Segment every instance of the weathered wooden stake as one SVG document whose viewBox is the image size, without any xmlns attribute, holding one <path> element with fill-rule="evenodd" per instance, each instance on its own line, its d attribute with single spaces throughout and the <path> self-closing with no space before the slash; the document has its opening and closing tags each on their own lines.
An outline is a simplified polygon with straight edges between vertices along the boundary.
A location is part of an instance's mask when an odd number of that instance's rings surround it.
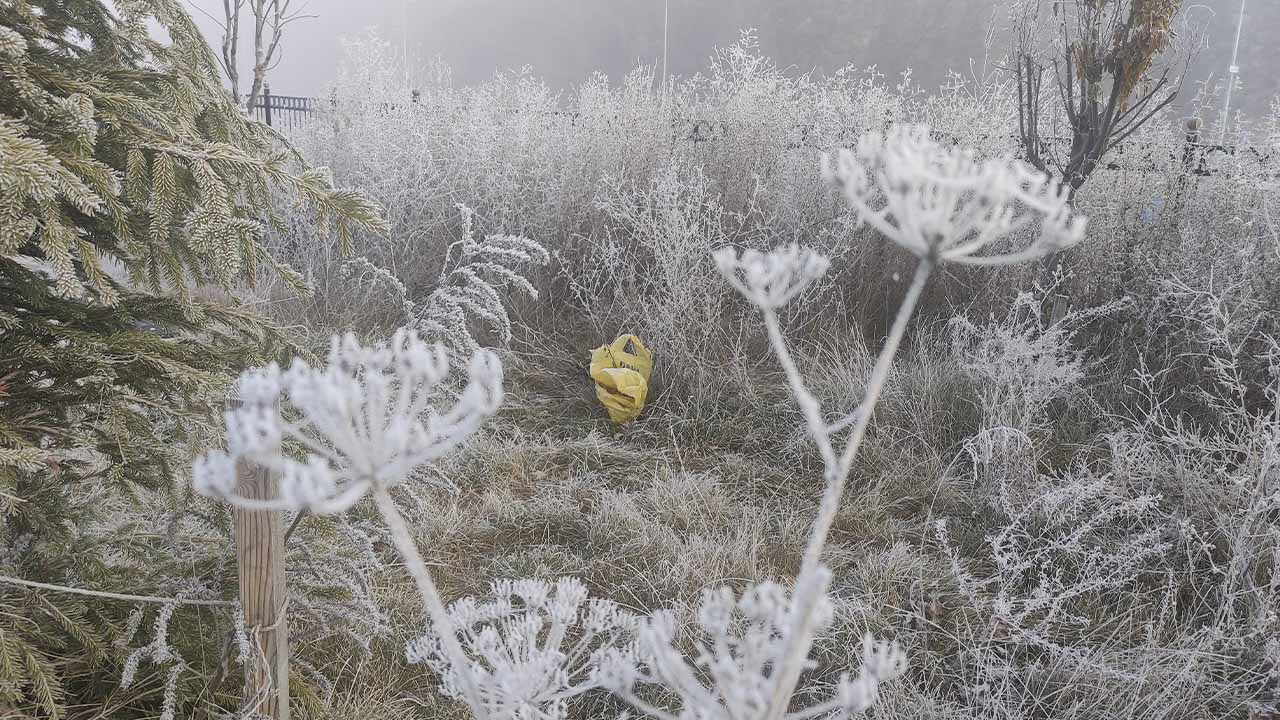
<svg viewBox="0 0 1280 720">
<path fill-rule="evenodd" d="M 247 663 L 241 716 L 257 716 L 280 720 L 289 720 L 289 661 L 284 564 L 284 536 L 283 519 L 280 512 L 236 508 L 234 512 L 234 530 L 241 602 L 253 652 L 258 656 Z M 242 463 L 237 467 L 239 494 L 247 498 L 273 499 L 278 491 L 276 479 L 267 470 Z"/>
<path fill-rule="evenodd" d="M 269 85 L 264 83 L 261 101 L 263 109 L 264 107 L 265 122 L 268 126 L 272 126 L 272 108 L 271 95 Z"/>
</svg>

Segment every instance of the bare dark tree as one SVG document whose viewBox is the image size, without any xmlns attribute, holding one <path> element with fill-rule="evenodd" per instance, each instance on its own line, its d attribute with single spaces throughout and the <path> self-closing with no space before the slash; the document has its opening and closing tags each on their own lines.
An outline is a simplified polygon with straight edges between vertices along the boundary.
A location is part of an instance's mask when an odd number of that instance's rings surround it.
<svg viewBox="0 0 1280 720">
<path fill-rule="evenodd" d="M 1182 8 L 1183 0 L 1029 0 L 1022 4 L 1015 34 L 1014 63 L 1019 92 L 1019 141 L 1028 163 L 1058 178 L 1074 191 L 1082 187 L 1104 157 L 1175 100 L 1181 86 L 1183 72 L 1192 55 L 1175 46 L 1174 22 Z M 1050 67 L 1056 92 L 1045 92 L 1044 79 Z M 1042 49 L 1037 36 L 1047 29 L 1049 50 Z M 1057 100 L 1046 114 L 1045 103 Z"/>
<path fill-rule="evenodd" d="M 1013 60 L 1018 89 L 1019 141 L 1025 159 L 1036 168 L 1060 180 L 1073 195 L 1089 179 L 1105 157 L 1175 100 L 1194 49 L 1189 44 L 1178 43 L 1174 25 L 1184 0 L 1022 0 L 1015 21 Z M 1043 282 L 1050 283 L 1066 267 L 1064 254 L 1058 253 L 1045 260 Z M 1066 315 L 1070 298 L 1065 288 L 1058 294 L 1048 312 L 1052 322 Z M 1053 87 L 1046 89 L 1043 84 L 1050 68 Z"/>
</svg>

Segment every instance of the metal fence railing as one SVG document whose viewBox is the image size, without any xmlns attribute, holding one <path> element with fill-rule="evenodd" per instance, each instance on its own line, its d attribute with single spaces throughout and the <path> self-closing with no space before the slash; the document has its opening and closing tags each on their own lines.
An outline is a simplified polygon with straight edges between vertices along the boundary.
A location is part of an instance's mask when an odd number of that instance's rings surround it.
<svg viewBox="0 0 1280 720">
<path fill-rule="evenodd" d="M 254 118 L 272 127 L 283 130 L 292 130 L 302 125 L 316 110 L 317 102 L 314 98 L 303 96 L 272 95 L 269 85 L 264 84 L 262 94 L 251 109 Z"/>
</svg>

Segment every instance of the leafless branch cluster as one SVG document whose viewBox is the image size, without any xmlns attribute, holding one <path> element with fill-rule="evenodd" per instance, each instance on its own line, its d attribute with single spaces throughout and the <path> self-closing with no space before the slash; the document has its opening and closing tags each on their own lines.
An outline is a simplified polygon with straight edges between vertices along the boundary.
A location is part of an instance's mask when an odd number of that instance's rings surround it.
<svg viewBox="0 0 1280 720">
<path fill-rule="evenodd" d="M 308 13 L 306 0 L 295 6 L 293 0 L 222 0 L 223 12 L 221 20 L 207 12 L 203 13 L 220 26 L 223 32 L 218 60 L 229 81 L 231 92 L 241 100 L 239 54 L 242 10 L 247 6 L 252 17 L 253 31 L 253 64 L 249 94 L 243 98 L 245 107 L 251 109 L 256 105 L 263 89 L 267 73 L 278 65 L 284 55 L 281 45 L 285 27 L 299 20 L 316 17 Z"/>
<path fill-rule="evenodd" d="M 1182 7 L 1182 0 L 1073 0 L 1044 3 L 1036 1 L 1024 5 L 1017 22 L 1013 59 L 1018 91 L 1018 139 L 1028 162 L 1040 170 L 1055 175 L 1074 191 L 1085 183 L 1109 149 L 1118 146 L 1174 101 L 1181 87 L 1182 75 L 1174 72 L 1185 68 L 1192 55 L 1188 44 L 1178 43 L 1174 23 Z M 1054 94 L 1043 89 L 1045 73 L 1050 67 L 1059 105 L 1045 107 Z M 1049 26 L 1050 48 L 1047 52 L 1038 47 L 1036 27 Z M 1055 142 L 1060 138 L 1071 141 L 1065 152 Z M 1051 5 L 1048 17 L 1043 17 L 1046 4 Z"/>
</svg>

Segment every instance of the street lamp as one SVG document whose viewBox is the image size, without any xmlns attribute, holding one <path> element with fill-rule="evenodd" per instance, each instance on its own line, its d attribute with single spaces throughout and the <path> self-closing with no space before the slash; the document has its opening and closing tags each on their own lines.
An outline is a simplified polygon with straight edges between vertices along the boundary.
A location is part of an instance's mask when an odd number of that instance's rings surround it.
<svg viewBox="0 0 1280 720">
<path fill-rule="evenodd" d="M 1238 53 L 1244 16 L 1245 7 L 1247 0 L 1241 0 L 1234 47 L 1231 63 L 1228 71 L 1229 79 L 1226 91 L 1223 109 L 1222 125 L 1220 142 L 1225 145 L 1227 129 L 1230 119 L 1229 115 L 1232 92 L 1236 84 L 1239 71 L 1238 60 Z"/>
</svg>

